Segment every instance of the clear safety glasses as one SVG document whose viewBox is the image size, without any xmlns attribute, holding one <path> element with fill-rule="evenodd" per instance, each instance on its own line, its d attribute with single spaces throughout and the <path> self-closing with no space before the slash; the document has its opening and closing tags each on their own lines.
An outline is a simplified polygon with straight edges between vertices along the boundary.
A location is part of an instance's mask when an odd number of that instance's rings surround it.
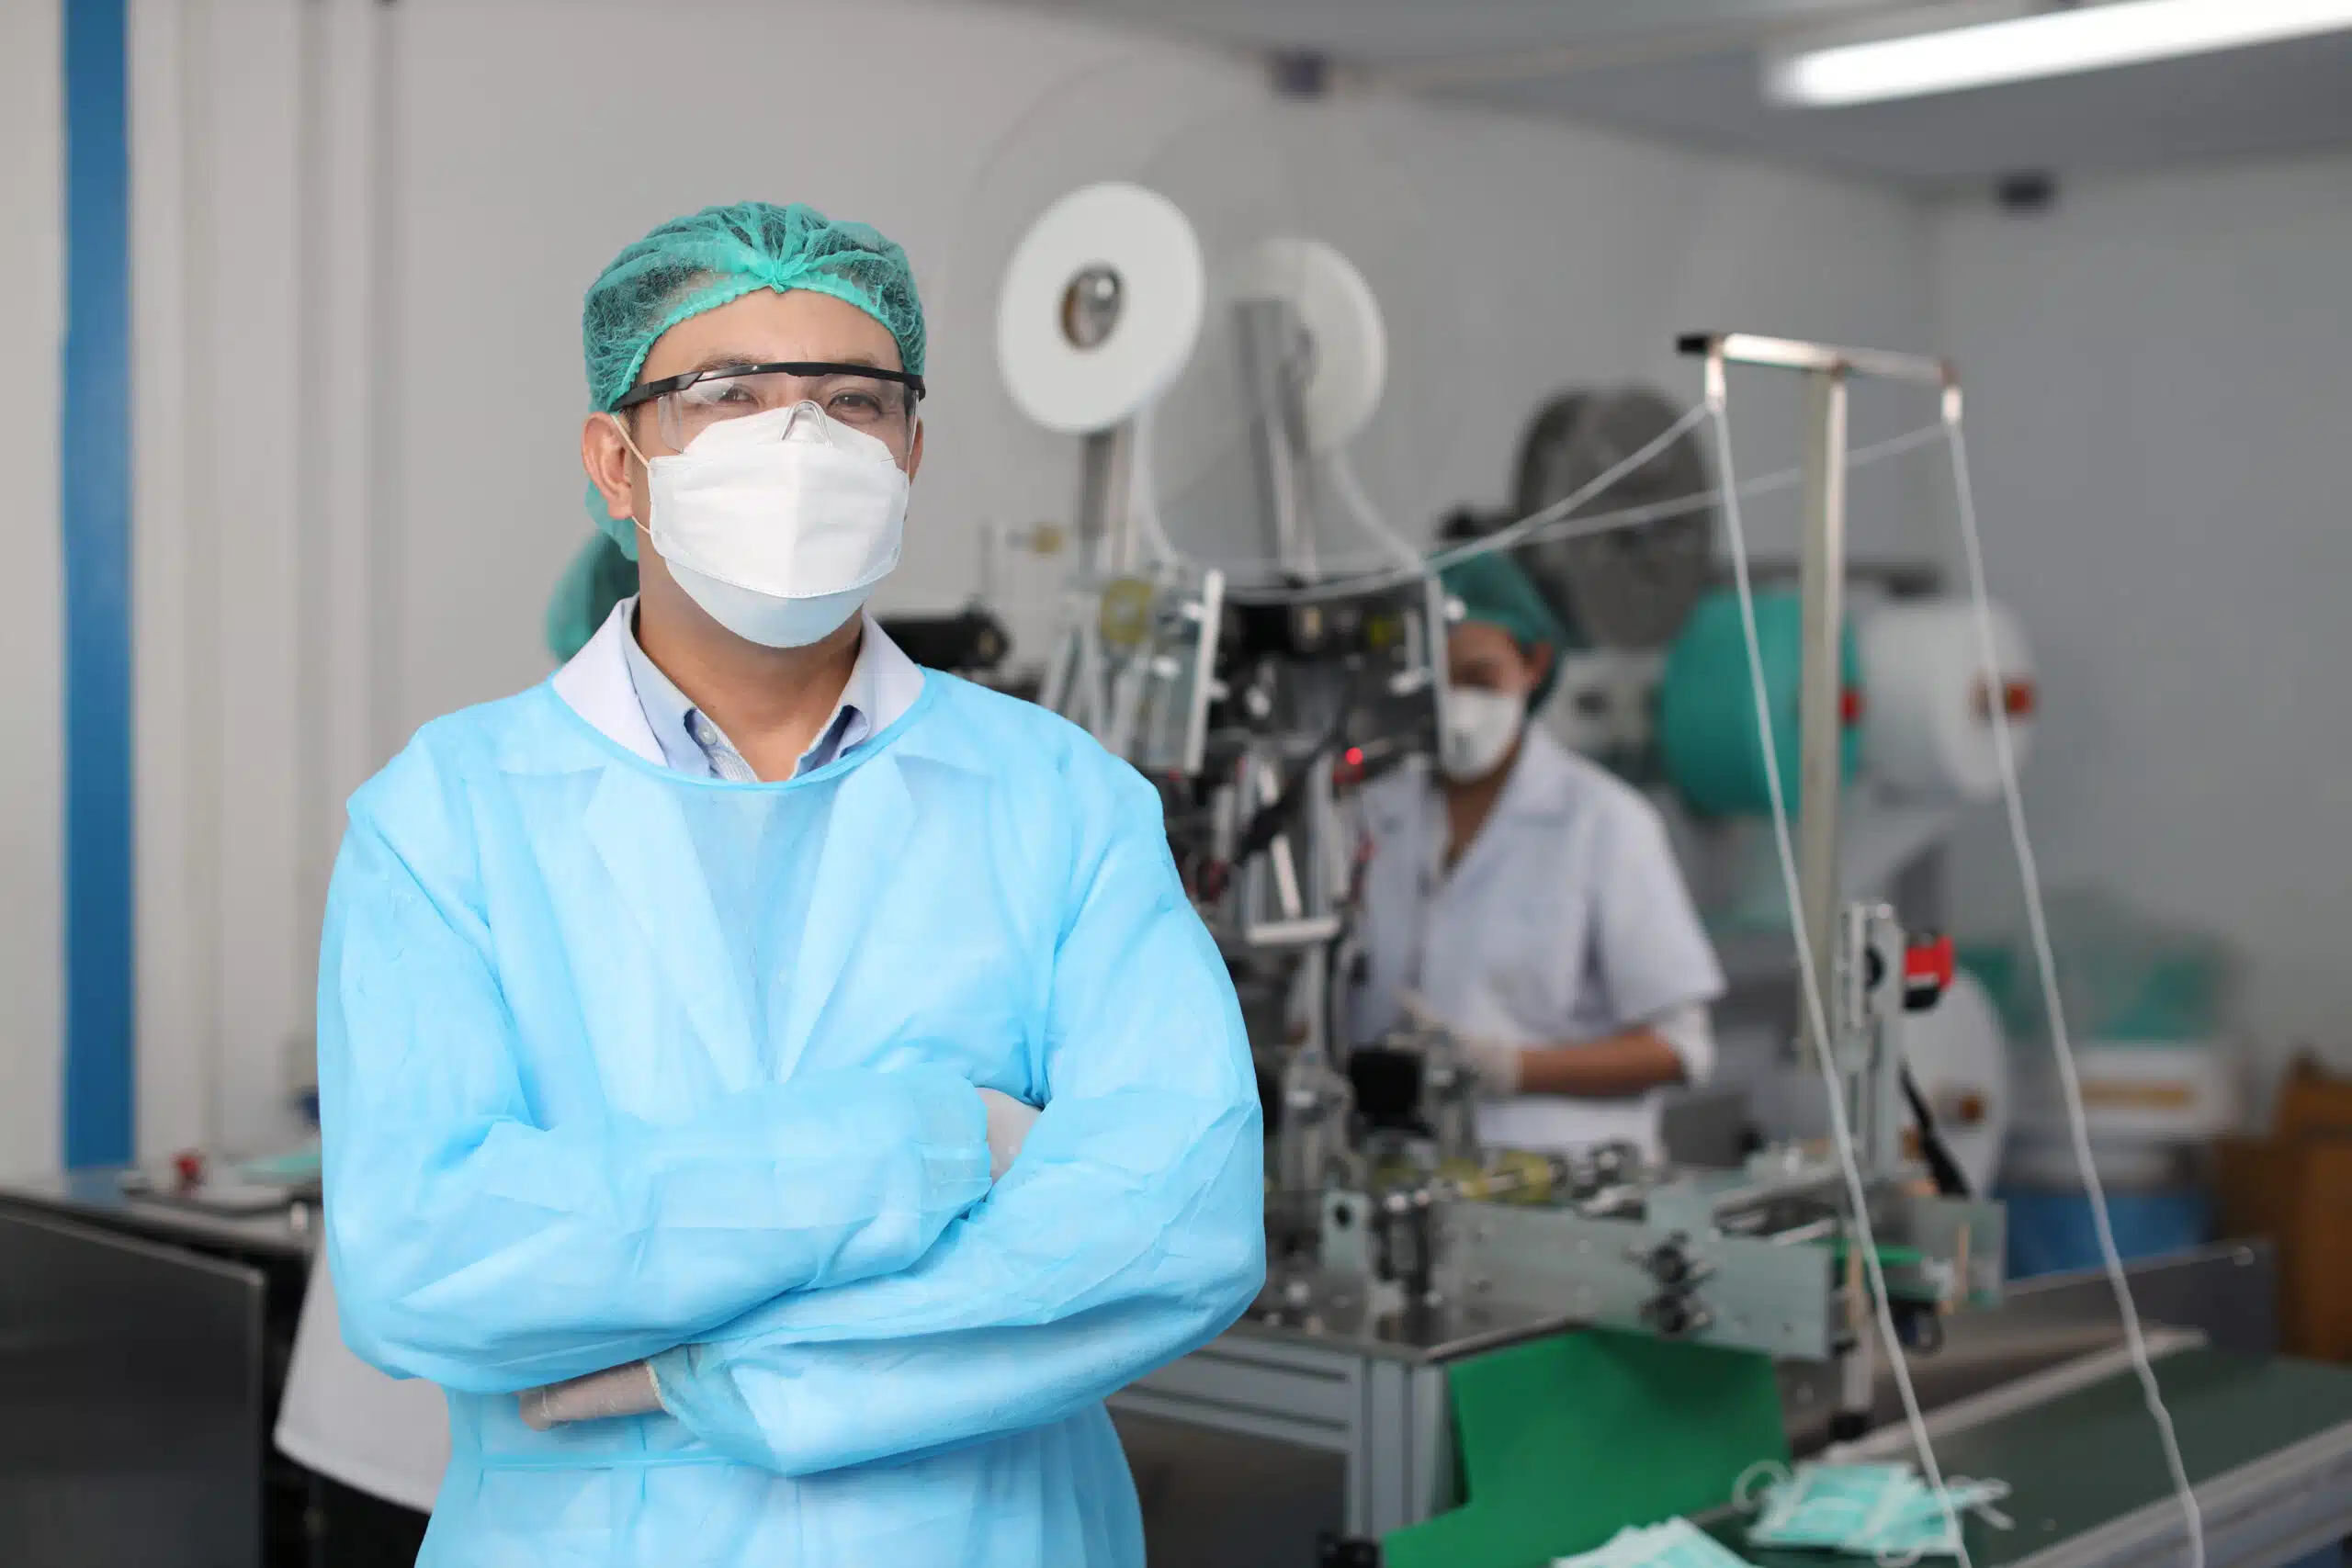
<svg viewBox="0 0 2352 1568">
<path fill-rule="evenodd" d="M 616 413 L 650 402 L 655 405 L 657 432 L 671 451 L 684 451 L 696 435 L 714 423 L 811 401 L 841 423 L 870 432 L 895 447 L 903 444 L 925 385 L 920 376 L 872 367 L 824 362 L 783 362 L 708 368 L 649 382 L 633 389 L 614 406 Z"/>
</svg>

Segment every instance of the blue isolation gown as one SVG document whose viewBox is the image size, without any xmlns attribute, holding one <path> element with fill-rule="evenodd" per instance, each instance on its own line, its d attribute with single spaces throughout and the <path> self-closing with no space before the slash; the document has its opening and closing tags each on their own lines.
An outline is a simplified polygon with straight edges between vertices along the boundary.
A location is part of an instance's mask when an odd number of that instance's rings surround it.
<svg viewBox="0 0 2352 1568">
<path fill-rule="evenodd" d="M 1040 709 L 934 672 L 910 711 L 857 752 L 783 784 L 730 784 L 663 771 L 599 733 L 548 686 L 434 722 L 355 797 L 324 920 L 319 1012 L 328 1232 L 345 1338 L 367 1360 L 448 1390 L 454 1449 L 422 1561 L 428 1568 L 1141 1564 L 1138 1506 L 1103 1397 L 1225 1328 L 1263 1277 L 1261 1121 L 1241 1021 L 1223 964 L 1179 886 L 1151 786 L 1074 728 Z M 516 1391 L 650 1358 L 665 1412 L 531 1431 L 518 1419 Z M 978 1085 L 1045 1106 L 1018 1161 L 991 1189 Z"/>
</svg>

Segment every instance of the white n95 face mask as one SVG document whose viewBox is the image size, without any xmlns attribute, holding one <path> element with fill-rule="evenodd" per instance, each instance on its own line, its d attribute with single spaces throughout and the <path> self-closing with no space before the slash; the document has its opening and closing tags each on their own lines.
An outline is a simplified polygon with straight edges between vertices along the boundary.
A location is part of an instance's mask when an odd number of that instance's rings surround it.
<svg viewBox="0 0 2352 1568">
<path fill-rule="evenodd" d="M 1439 761 L 1444 775 L 1460 784 L 1485 778 L 1499 764 L 1520 735 L 1524 718 L 1524 698 L 1520 694 L 1464 687 L 1449 689 L 1445 698 L 1445 720 Z"/>
<path fill-rule="evenodd" d="M 827 636 L 856 612 L 899 561 L 910 485 L 883 441 L 829 418 L 813 400 L 709 425 L 681 453 L 650 460 L 650 538 L 676 582 L 713 618 L 745 639 L 773 648 L 804 647 Z"/>
</svg>

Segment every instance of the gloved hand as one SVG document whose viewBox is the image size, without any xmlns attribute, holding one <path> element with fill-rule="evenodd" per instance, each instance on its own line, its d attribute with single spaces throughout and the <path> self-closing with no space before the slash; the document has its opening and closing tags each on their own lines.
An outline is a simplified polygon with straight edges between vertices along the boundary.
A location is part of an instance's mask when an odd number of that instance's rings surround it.
<svg viewBox="0 0 2352 1568">
<path fill-rule="evenodd" d="M 977 1090 L 984 1105 L 987 1118 L 987 1139 L 991 1156 L 991 1180 L 1001 1179 L 1017 1158 L 1029 1130 L 1042 1112 L 1038 1109 L 993 1089 L 981 1088 Z"/>
<path fill-rule="evenodd" d="M 525 1425 L 542 1432 L 560 1424 L 647 1414 L 662 1409 L 656 1381 L 648 1363 L 640 1361 L 524 1392 L 517 1395 Z"/>
<path fill-rule="evenodd" d="M 1522 1085 L 1522 1047 L 1513 1043 L 1462 1034 L 1444 1023 L 1415 992 L 1402 994 L 1399 1004 L 1415 1027 L 1445 1034 L 1476 1077 L 1481 1092 L 1489 1099 L 1506 1099 L 1516 1095 Z"/>
</svg>

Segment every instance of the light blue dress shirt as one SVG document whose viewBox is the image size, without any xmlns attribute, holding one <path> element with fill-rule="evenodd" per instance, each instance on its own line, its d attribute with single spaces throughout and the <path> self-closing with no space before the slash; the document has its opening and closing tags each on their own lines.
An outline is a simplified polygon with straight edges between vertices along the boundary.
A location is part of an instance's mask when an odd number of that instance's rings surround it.
<svg viewBox="0 0 2352 1568">
<path fill-rule="evenodd" d="M 921 694 L 924 674 L 868 615 L 864 616 L 859 653 L 833 711 L 795 766 L 795 778 L 820 768 L 867 741 L 901 717 Z M 638 702 L 670 769 L 692 775 L 738 783 L 758 782 L 756 774 L 729 739 L 647 657 L 634 634 L 635 600 L 628 602 L 621 649 Z"/>
</svg>

